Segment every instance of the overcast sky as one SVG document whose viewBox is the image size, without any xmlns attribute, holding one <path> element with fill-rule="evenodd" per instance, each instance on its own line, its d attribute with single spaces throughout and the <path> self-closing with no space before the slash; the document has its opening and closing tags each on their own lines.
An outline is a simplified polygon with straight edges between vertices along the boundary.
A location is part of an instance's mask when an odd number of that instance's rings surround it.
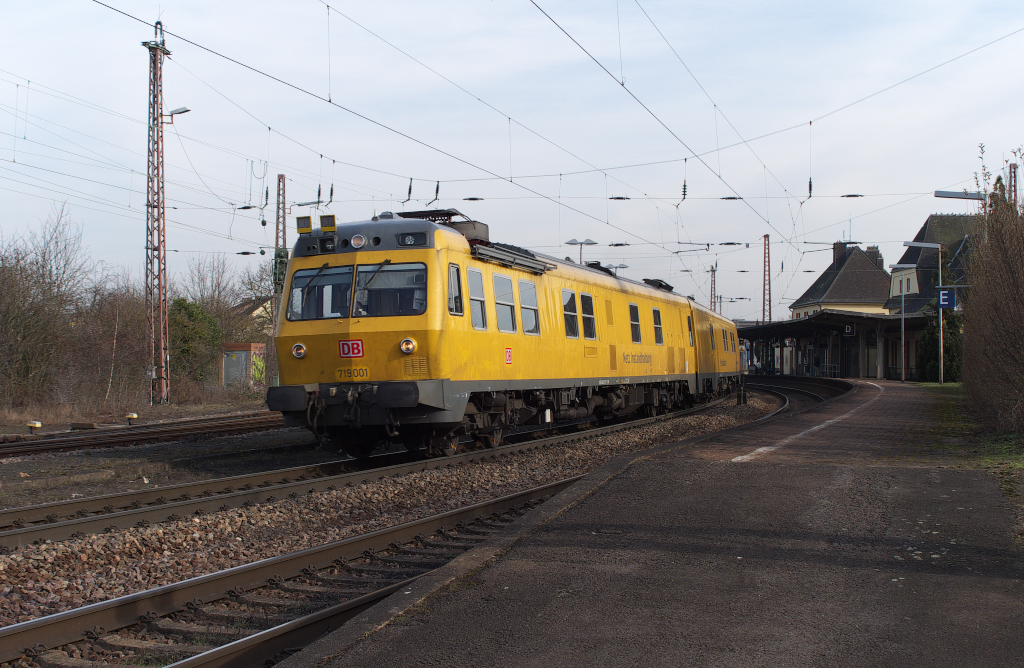
<svg viewBox="0 0 1024 668">
<path fill-rule="evenodd" d="M 770 233 L 774 312 L 777 319 L 831 260 L 830 242 L 847 239 L 880 246 L 887 264 L 894 263 L 929 214 L 972 212 L 968 202 L 933 198 L 933 190 L 973 190 L 980 142 L 986 145 L 988 167 L 997 172 L 1022 141 L 1024 31 L 1021 2 L 692 3 L 651 0 L 536 1 L 565 32 L 528 0 L 388 2 L 294 0 L 290 2 L 109 1 L 112 6 L 147 22 L 162 19 L 171 56 L 164 74 L 165 108 L 189 107 L 165 132 L 168 188 L 170 271 L 181 274 L 191 253 L 225 252 L 239 267 L 262 259 L 235 253 L 273 245 L 275 175 L 286 173 L 288 203 L 316 200 L 318 187 L 340 221 L 366 219 L 376 210 L 411 210 L 449 206 L 491 225 L 491 238 L 557 255 L 579 257 L 569 238 L 594 239 L 584 258 L 630 266 L 621 273 L 633 278 L 659 277 L 707 304 L 709 266 L 718 262 L 718 292 L 727 299 L 723 313 L 736 319 L 761 317 L 762 235 Z M 153 37 L 153 28 L 89 0 L 6 2 L 0 24 L 0 232 L 6 240 L 39 226 L 56 203 L 67 200 L 92 258 L 139 273 L 143 265 L 148 55 L 140 43 Z M 829 113 L 1007 35 L 1004 39 L 840 111 Z M 287 83 L 277 81 L 209 52 L 215 51 Z M 692 252 L 680 241 L 711 245 L 711 251 Z M 259 221 L 267 187 L 271 200 Z"/>
</svg>

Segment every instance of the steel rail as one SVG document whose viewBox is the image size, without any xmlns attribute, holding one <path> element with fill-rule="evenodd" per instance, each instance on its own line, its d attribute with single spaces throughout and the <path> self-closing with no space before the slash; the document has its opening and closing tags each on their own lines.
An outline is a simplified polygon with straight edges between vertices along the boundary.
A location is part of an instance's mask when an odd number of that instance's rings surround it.
<svg viewBox="0 0 1024 668">
<path fill-rule="evenodd" d="M 0 662 L 11 661 L 39 646 L 53 648 L 88 637 L 129 626 L 143 619 L 149 620 L 221 599 L 241 590 L 248 591 L 330 566 L 337 559 L 356 559 L 369 550 L 382 549 L 394 542 L 408 542 L 420 534 L 426 534 L 547 497 L 564 489 L 583 476 L 577 476 L 518 493 L 339 541 L 192 578 L 179 582 L 0 628 Z"/>
<path fill-rule="evenodd" d="M 301 473 L 292 481 L 291 476 L 297 472 L 315 470 L 328 464 L 191 483 L 170 487 L 59 502 L 2 511 L 0 518 L 10 523 L 1 526 L 46 522 L 0 531 L 0 548 L 10 549 L 40 541 L 57 541 L 88 534 L 181 519 L 187 516 L 219 511 L 294 496 L 401 475 L 496 458 L 520 452 L 593 438 L 623 430 L 698 413 L 721 404 L 725 398 L 696 407 L 673 412 L 663 415 L 515 443 L 496 448 L 359 471 L 301 479 L 314 473 Z M 62 513 L 86 512 L 91 514 L 64 520 L 49 521 L 58 511 Z M 273 482 L 277 475 L 289 479 L 282 482 Z M 169 494 L 176 494 L 177 500 L 166 501 Z M 92 514 L 98 508 L 101 514 Z"/>
<path fill-rule="evenodd" d="M 774 389 L 770 389 L 765 386 L 746 384 L 746 388 L 752 388 L 756 391 L 760 391 L 765 393 L 774 395 L 782 400 L 782 405 L 773 411 L 752 422 L 755 423 L 769 420 L 786 412 L 790 406 L 790 399 L 785 394 Z"/>
<path fill-rule="evenodd" d="M 316 478 L 334 474 L 348 463 L 345 459 L 324 463 L 187 483 L 67 500 L 0 510 L 0 529 L 8 529 L 19 524 L 51 523 L 74 516 L 104 514 L 156 504 L 161 505 L 174 500 L 213 494 L 218 489 L 225 490 L 230 487 L 234 491 L 250 486 L 264 487 L 312 477 Z"/>
<path fill-rule="evenodd" d="M 93 433 L 79 433 L 45 436 L 39 439 L 18 441 L 0 445 L 0 456 L 4 457 L 29 455 L 57 451 L 124 446 L 173 439 L 194 434 L 221 435 L 284 428 L 284 420 L 280 414 L 264 411 L 259 413 L 208 418 L 203 418 L 98 430 Z"/>
<path fill-rule="evenodd" d="M 826 398 L 819 394 L 803 388 L 779 384 L 767 385 L 752 383 L 748 383 L 747 387 L 764 391 L 781 390 L 785 390 L 808 396 L 819 402 L 824 402 Z"/>
</svg>

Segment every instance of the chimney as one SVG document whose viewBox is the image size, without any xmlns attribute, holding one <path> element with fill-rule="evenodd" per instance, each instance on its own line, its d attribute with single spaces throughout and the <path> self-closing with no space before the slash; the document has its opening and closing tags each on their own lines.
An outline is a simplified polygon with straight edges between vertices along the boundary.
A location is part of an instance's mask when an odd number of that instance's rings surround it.
<svg viewBox="0 0 1024 668">
<path fill-rule="evenodd" d="M 884 262 L 878 246 L 868 246 L 865 252 L 868 257 L 875 263 L 877 267 L 884 270 Z"/>
<path fill-rule="evenodd" d="M 834 249 L 833 268 L 838 271 L 845 262 L 847 255 L 847 244 L 844 242 L 835 242 L 833 247 Z"/>
</svg>

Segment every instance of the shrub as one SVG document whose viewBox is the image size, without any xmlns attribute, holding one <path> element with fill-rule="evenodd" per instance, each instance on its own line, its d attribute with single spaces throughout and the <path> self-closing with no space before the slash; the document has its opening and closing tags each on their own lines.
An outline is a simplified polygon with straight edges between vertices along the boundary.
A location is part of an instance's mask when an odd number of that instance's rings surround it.
<svg viewBox="0 0 1024 668">
<path fill-rule="evenodd" d="M 963 376 L 965 392 L 969 402 L 988 427 L 998 430 L 1024 430 L 1024 333 L 1024 217 L 1017 203 L 1008 201 L 1002 178 L 997 178 L 991 191 L 980 234 L 972 240 L 968 265 L 967 281 L 970 288 L 964 291 Z M 988 173 L 983 168 L 982 185 L 986 185 Z"/>
</svg>

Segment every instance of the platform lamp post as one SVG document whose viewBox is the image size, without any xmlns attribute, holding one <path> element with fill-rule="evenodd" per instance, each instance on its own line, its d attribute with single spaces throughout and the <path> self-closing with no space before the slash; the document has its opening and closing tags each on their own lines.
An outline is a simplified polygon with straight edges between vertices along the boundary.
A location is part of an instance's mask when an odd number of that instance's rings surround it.
<svg viewBox="0 0 1024 668">
<path fill-rule="evenodd" d="M 901 378 L 901 382 L 905 382 L 905 292 L 905 283 L 901 288 Z M 916 268 L 917 264 L 892 264 L 888 266 L 892 270 L 899 270 L 912 269 Z"/>
<path fill-rule="evenodd" d="M 580 248 L 580 263 L 582 266 L 582 258 L 583 246 L 588 245 L 597 245 L 597 242 L 587 238 L 582 241 L 578 241 L 577 239 L 573 238 L 566 242 L 565 241 L 566 245 L 578 245 Z"/>
<path fill-rule="evenodd" d="M 944 321 L 942 308 L 937 308 L 939 319 L 939 383 L 943 385 L 944 379 L 944 352 L 943 339 Z M 905 247 L 912 247 L 934 249 L 938 250 L 938 285 L 942 286 L 942 244 L 909 241 L 904 243 Z"/>
</svg>

